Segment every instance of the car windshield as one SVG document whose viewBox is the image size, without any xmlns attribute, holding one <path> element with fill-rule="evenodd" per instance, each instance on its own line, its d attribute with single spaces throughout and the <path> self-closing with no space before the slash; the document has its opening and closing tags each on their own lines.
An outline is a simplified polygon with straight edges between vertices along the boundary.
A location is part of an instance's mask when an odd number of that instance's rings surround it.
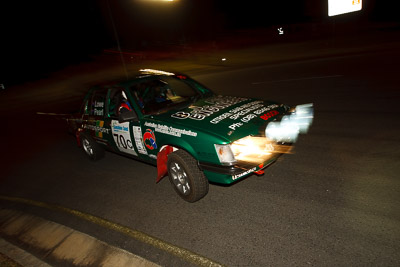
<svg viewBox="0 0 400 267">
<path fill-rule="evenodd" d="M 172 109 L 181 108 L 189 105 L 203 96 L 212 92 L 192 80 L 189 81 L 183 80 L 173 76 L 163 76 L 156 79 L 148 80 L 135 84 L 130 88 L 131 94 L 141 109 L 142 113 L 146 115 L 162 113 Z"/>
</svg>

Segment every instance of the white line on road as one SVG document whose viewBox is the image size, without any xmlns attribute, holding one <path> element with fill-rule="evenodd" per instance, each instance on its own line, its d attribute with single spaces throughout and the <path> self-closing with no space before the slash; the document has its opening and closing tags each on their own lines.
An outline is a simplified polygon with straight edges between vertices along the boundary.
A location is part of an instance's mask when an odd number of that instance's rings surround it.
<svg viewBox="0 0 400 267">
<path fill-rule="evenodd" d="M 36 114 L 40 115 L 44 115 L 59 116 L 68 116 L 72 114 L 69 114 L 55 113 L 36 112 Z"/>
<path fill-rule="evenodd" d="M 254 85 L 268 83 L 286 82 L 294 81 L 305 80 L 317 79 L 334 78 L 342 77 L 345 75 L 331 75 L 329 76 L 321 76 L 307 77 L 291 79 L 275 80 L 267 81 L 255 82 L 251 83 Z"/>
</svg>

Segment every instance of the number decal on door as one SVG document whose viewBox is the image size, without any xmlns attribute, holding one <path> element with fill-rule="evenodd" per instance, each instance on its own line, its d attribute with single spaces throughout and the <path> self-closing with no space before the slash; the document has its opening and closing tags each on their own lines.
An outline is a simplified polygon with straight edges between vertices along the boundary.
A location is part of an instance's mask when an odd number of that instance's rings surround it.
<svg viewBox="0 0 400 267">
<path fill-rule="evenodd" d="M 132 144 L 132 141 L 130 136 L 129 127 L 129 122 L 119 123 L 118 121 L 114 120 L 113 120 L 111 126 L 114 140 L 116 145 L 121 152 L 123 152 L 131 154 L 137 156 L 137 154 Z"/>
</svg>

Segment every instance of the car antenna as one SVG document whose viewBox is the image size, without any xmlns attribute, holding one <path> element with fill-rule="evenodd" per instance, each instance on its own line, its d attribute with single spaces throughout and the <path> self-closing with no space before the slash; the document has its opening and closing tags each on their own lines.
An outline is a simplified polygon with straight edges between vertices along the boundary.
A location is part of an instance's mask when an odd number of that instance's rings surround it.
<svg viewBox="0 0 400 267">
<path fill-rule="evenodd" d="M 120 54 L 121 60 L 124 70 L 127 81 L 128 79 L 128 74 L 126 66 L 121 49 L 120 44 L 119 38 L 116 29 L 114 21 L 111 10 L 109 2 L 109 0 L 107 0 L 107 5 L 109 12 L 110 17 L 112 26 L 114 33 L 117 45 L 117 48 Z"/>
</svg>

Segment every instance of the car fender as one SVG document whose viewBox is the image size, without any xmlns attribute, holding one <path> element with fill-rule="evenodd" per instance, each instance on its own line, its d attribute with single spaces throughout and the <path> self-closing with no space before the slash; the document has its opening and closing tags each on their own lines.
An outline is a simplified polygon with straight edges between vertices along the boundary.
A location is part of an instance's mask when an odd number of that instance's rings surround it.
<svg viewBox="0 0 400 267">
<path fill-rule="evenodd" d="M 78 128 L 75 133 L 77 143 L 78 147 L 81 147 L 82 146 L 81 141 L 81 134 L 83 131 L 83 129 L 82 128 Z"/>
<path fill-rule="evenodd" d="M 172 146 L 166 145 L 161 148 L 157 155 L 157 176 L 156 183 L 157 183 L 164 177 L 165 177 L 168 171 L 167 167 L 168 155 L 174 151 L 175 150 L 177 150 L 178 149 Z"/>
<path fill-rule="evenodd" d="M 183 144 L 186 146 L 166 145 L 163 145 L 159 151 L 157 155 L 157 176 L 156 183 L 158 183 L 163 178 L 167 175 L 168 171 L 167 166 L 168 159 L 168 155 L 174 151 L 179 150 L 177 149 L 182 149 L 186 151 L 190 154 L 196 159 L 197 159 L 197 154 L 196 154 L 194 149 L 188 143 L 184 142 Z M 182 144 L 182 140 L 180 143 Z"/>
</svg>

